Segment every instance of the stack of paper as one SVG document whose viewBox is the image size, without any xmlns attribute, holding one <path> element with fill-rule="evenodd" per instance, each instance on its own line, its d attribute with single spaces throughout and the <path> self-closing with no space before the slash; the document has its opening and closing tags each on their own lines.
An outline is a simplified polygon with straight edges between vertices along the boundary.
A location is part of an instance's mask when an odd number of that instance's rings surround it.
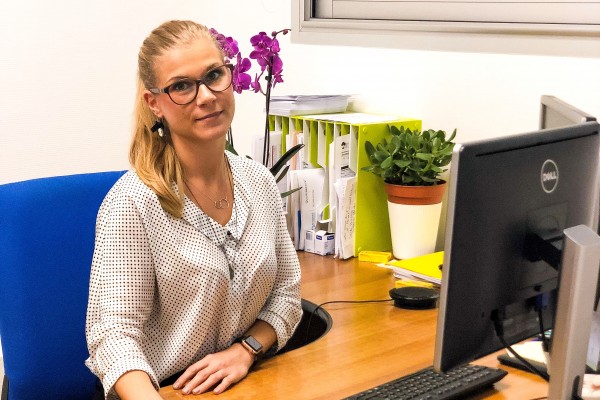
<svg viewBox="0 0 600 400">
<path fill-rule="evenodd" d="M 273 115 L 290 116 L 313 114 L 319 114 L 345 112 L 348 105 L 349 95 L 298 95 L 294 96 L 272 96 L 270 100 L 269 109 L 269 114 Z"/>
<path fill-rule="evenodd" d="M 441 284 L 443 259 L 443 251 L 433 253 L 408 259 L 398 260 L 393 260 L 383 264 L 377 264 L 383 267 L 389 268 L 393 270 L 396 277 L 399 278 L 418 279 L 423 280 L 437 284 Z"/>
</svg>

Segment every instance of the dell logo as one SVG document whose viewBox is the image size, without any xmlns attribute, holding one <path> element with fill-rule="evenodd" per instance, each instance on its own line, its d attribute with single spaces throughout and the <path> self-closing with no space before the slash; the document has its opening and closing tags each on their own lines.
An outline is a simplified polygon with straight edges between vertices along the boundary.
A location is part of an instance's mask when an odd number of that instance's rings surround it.
<svg viewBox="0 0 600 400">
<path fill-rule="evenodd" d="M 558 179 L 556 171 L 551 171 L 549 172 L 543 173 L 542 177 L 542 181 L 545 182 L 549 181 L 556 180 Z"/>
<path fill-rule="evenodd" d="M 541 183 L 543 190 L 547 193 L 552 193 L 556 188 L 558 184 L 559 176 L 558 168 L 556 164 L 553 160 L 547 159 L 543 164 L 541 171 Z"/>
</svg>

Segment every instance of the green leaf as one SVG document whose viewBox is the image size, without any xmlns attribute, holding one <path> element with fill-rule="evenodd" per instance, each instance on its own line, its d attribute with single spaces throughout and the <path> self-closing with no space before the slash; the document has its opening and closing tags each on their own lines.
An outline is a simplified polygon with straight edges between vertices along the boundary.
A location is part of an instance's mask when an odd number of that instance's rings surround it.
<svg viewBox="0 0 600 400">
<path fill-rule="evenodd" d="M 387 157 L 381 164 L 381 168 L 386 169 L 390 167 L 393 163 L 393 161 L 392 157 Z"/>
<path fill-rule="evenodd" d="M 361 168 L 361 171 L 372 172 L 375 167 L 374 165 L 368 165 L 370 166 L 365 166 Z"/>
<path fill-rule="evenodd" d="M 297 144 L 283 154 L 279 160 L 270 168 L 270 172 L 271 172 L 273 176 L 277 176 L 279 172 L 287 163 L 297 153 L 304 147 L 304 144 Z"/>
<path fill-rule="evenodd" d="M 376 151 L 374 146 L 373 145 L 370 141 L 366 141 L 365 144 L 365 148 L 367 155 L 371 158 L 375 152 Z"/>
<path fill-rule="evenodd" d="M 276 179 L 276 183 L 278 183 L 284 178 L 287 173 L 289 169 L 289 165 L 286 165 L 284 169 L 282 171 L 277 177 Z"/>
<path fill-rule="evenodd" d="M 449 142 L 453 141 L 456 135 L 457 131 L 456 127 L 448 140 L 448 142 Z"/>
<path fill-rule="evenodd" d="M 387 149 L 388 141 L 384 138 L 377 146 L 377 148 L 378 150 Z"/>
<path fill-rule="evenodd" d="M 389 153 L 386 151 L 376 151 L 373 155 L 376 161 L 376 162 L 380 164 L 389 157 Z"/>
<path fill-rule="evenodd" d="M 282 193 L 281 192 L 281 197 L 284 198 L 290 195 L 301 189 L 303 187 L 298 187 Z"/>
<path fill-rule="evenodd" d="M 235 149 L 232 144 L 228 141 L 226 141 L 226 150 L 227 150 L 232 153 L 236 155 L 238 155 L 237 151 Z"/>
<path fill-rule="evenodd" d="M 394 164 L 399 167 L 402 168 L 404 168 L 410 165 L 410 160 L 406 160 L 402 159 L 400 160 L 394 160 Z"/>
</svg>

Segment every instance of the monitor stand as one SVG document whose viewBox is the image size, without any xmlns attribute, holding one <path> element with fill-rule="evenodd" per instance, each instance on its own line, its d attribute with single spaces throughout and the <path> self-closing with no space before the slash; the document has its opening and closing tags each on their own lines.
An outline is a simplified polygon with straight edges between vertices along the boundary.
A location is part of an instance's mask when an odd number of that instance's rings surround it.
<svg viewBox="0 0 600 400">
<path fill-rule="evenodd" d="M 550 351 L 550 364 L 548 369 L 550 376 L 548 400 L 580 399 L 585 369 L 587 351 L 589 340 L 600 265 L 600 237 L 592 230 L 584 225 L 578 225 L 564 230 L 564 241 L 558 293 L 558 300 Z"/>
</svg>

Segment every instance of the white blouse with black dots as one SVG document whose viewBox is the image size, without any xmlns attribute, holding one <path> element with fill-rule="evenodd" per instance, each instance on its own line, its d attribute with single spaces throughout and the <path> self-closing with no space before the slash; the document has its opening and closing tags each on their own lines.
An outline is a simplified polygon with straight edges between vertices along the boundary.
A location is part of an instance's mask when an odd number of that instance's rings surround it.
<svg viewBox="0 0 600 400">
<path fill-rule="evenodd" d="M 276 349 L 283 347 L 294 331 L 301 317 L 299 261 L 288 233 L 282 209 L 282 201 L 274 179 L 266 168 L 252 160 L 226 153 L 232 170 L 234 185 L 234 207 L 229 222 L 223 227 L 203 213 L 190 199 L 186 198 L 181 220 L 174 218 L 162 209 L 156 195 L 131 171 L 125 174 L 108 193 L 100 208 L 97 219 L 95 248 L 91 271 L 86 333 L 90 356 L 85 363 L 101 380 L 109 398 L 118 398 L 112 388 L 118 378 L 127 371 L 140 370 L 147 372 L 157 388 L 160 381 L 182 370 L 207 355 L 228 348 L 233 340 L 244 334 L 257 319 L 265 320 L 276 330 L 277 338 Z"/>
</svg>

